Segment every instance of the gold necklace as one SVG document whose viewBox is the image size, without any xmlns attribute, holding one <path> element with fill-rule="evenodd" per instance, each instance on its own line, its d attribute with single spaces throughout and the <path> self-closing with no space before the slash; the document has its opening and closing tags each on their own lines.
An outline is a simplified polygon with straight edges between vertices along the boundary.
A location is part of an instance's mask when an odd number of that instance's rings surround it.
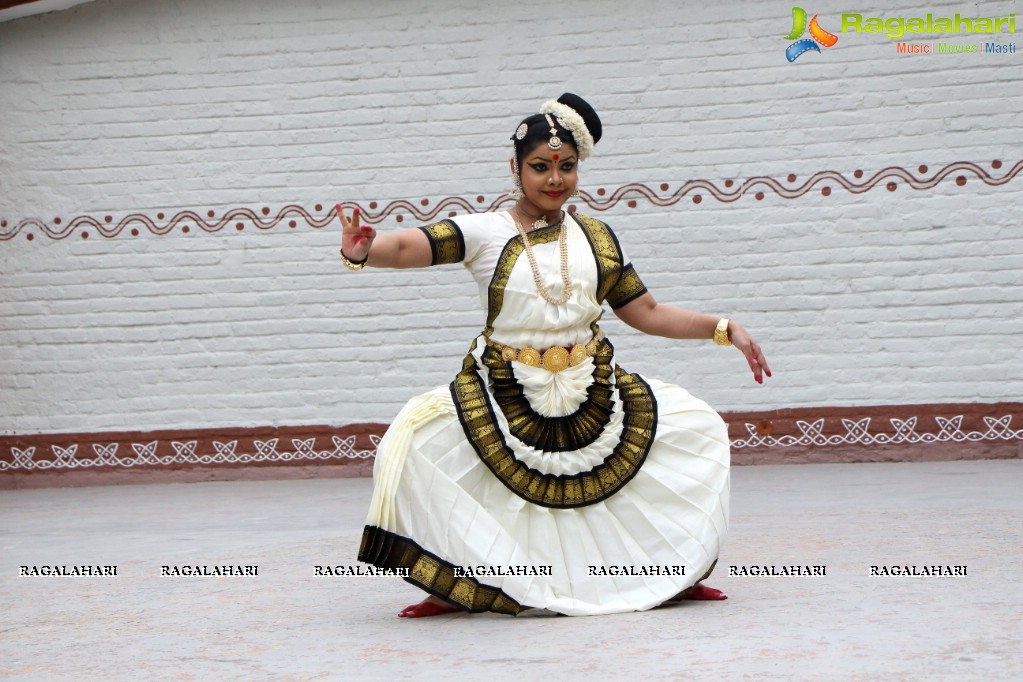
<svg viewBox="0 0 1023 682">
<path fill-rule="evenodd" d="M 541 213 L 538 219 L 534 220 L 528 215 L 525 212 L 520 206 L 516 205 L 514 209 L 523 215 L 527 221 L 532 222 L 532 226 L 534 230 L 550 226 L 545 215 Z M 560 225 L 562 220 L 564 219 L 564 212 L 559 212 L 560 215 L 559 220 L 555 225 Z"/>
<path fill-rule="evenodd" d="M 567 236 L 566 221 L 563 214 L 559 234 L 560 272 L 563 285 L 563 293 L 557 300 L 552 297 L 548 288 L 544 285 L 535 256 L 526 231 L 513 215 L 513 220 L 522 240 L 527 257 L 529 261 L 538 295 L 552 305 L 561 305 L 567 302 L 573 293 L 573 288 L 569 279 L 568 268 Z M 534 228 L 540 227 L 541 220 L 546 227 L 546 220 L 542 217 L 534 223 Z"/>
</svg>

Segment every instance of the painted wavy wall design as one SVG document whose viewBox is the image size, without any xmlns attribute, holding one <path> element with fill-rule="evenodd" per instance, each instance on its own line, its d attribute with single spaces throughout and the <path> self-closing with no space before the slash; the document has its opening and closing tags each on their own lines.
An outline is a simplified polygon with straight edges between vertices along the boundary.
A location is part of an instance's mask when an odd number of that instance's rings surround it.
<svg viewBox="0 0 1023 682">
<path fill-rule="evenodd" d="M 757 176 L 740 181 L 723 180 L 720 187 L 715 181 L 700 179 L 687 181 L 672 190 L 669 182 L 653 187 L 639 182 L 623 185 L 610 192 L 603 188 L 590 192 L 584 190 L 569 210 L 606 211 L 622 203 L 633 209 L 641 202 L 661 207 L 674 205 L 686 199 L 698 205 L 706 198 L 722 203 L 733 203 L 747 196 L 762 201 L 769 193 L 790 200 L 805 197 L 815 191 L 826 197 L 840 189 L 853 194 L 861 194 L 881 187 L 893 193 L 901 186 L 920 191 L 930 190 L 949 179 L 961 188 L 974 179 L 994 188 L 1004 185 L 1023 173 L 1023 159 L 1000 174 L 1006 164 L 995 159 L 989 164 L 991 171 L 976 163 L 965 161 L 950 163 L 933 172 L 924 164 L 912 169 L 897 166 L 887 167 L 868 175 L 857 169 L 849 177 L 838 171 L 820 171 L 802 180 L 791 174 L 780 180 L 769 176 Z M 300 223 L 318 230 L 335 224 L 336 210 L 333 204 L 315 204 L 311 210 L 299 204 L 287 204 L 274 213 L 267 207 L 256 209 L 245 207 L 233 208 L 225 212 L 184 210 L 172 215 L 160 212 L 153 216 L 135 212 L 115 221 L 113 216 L 80 215 L 68 220 L 58 217 L 48 221 L 40 218 L 26 218 L 12 224 L 0 218 L 0 241 L 10 241 L 18 237 L 33 241 L 37 235 L 56 241 L 75 236 L 84 240 L 94 236 L 109 239 L 126 234 L 137 238 L 145 233 L 162 236 L 177 232 L 188 233 L 194 230 L 207 233 L 254 228 L 263 231 L 284 228 L 295 229 Z M 507 193 L 492 199 L 479 195 L 472 200 L 459 196 L 446 197 L 438 201 L 425 198 L 418 201 L 396 200 L 383 205 L 373 201 L 360 205 L 364 223 L 377 224 L 392 218 L 399 223 L 407 218 L 417 224 L 455 215 L 496 210 L 514 201 Z"/>
</svg>

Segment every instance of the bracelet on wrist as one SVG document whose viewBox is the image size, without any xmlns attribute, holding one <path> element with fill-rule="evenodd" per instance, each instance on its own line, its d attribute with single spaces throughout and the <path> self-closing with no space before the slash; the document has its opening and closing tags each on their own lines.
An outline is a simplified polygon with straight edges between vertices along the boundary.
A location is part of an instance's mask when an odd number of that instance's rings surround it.
<svg viewBox="0 0 1023 682">
<path fill-rule="evenodd" d="M 342 249 L 339 249 L 340 258 L 345 267 L 353 271 L 358 271 L 364 268 L 368 259 L 368 255 L 360 261 L 353 261 L 346 257 Z"/>
<path fill-rule="evenodd" d="M 729 335 L 729 318 L 721 318 L 715 327 L 713 338 L 715 344 L 723 346 L 731 346 L 732 344 Z"/>
</svg>

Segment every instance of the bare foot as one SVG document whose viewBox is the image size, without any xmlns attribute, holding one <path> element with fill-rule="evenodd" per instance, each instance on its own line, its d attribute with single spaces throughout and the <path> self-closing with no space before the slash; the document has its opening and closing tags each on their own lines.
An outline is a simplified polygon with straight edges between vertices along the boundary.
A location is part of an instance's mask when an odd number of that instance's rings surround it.
<svg viewBox="0 0 1023 682">
<path fill-rule="evenodd" d="M 462 611 L 463 609 L 452 605 L 432 595 L 430 595 L 420 603 L 408 606 L 398 614 L 399 617 L 408 618 L 430 617 L 447 613 Z"/>
<path fill-rule="evenodd" d="M 724 600 L 728 598 L 722 591 L 706 586 L 701 583 L 696 583 L 685 597 L 685 599 L 692 600 Z"/>
</svg>

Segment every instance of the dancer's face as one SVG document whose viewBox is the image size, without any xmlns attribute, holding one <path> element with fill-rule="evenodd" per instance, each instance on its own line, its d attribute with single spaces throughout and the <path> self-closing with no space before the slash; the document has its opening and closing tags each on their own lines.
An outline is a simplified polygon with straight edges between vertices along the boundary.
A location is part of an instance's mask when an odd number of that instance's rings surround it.
<svg viewBox="0 0 1023 682">
<path fill-rule="evenodd" d="M 520 177 L 522 186 L 524 207 L 531 213 L 555 214 L 573 194 L 578 184 L 578 155 L 574 146 L 566 143 L 557 151 L 551 150 L 546 143 L 541 143 L 523 157 Z"/>
</svg>

